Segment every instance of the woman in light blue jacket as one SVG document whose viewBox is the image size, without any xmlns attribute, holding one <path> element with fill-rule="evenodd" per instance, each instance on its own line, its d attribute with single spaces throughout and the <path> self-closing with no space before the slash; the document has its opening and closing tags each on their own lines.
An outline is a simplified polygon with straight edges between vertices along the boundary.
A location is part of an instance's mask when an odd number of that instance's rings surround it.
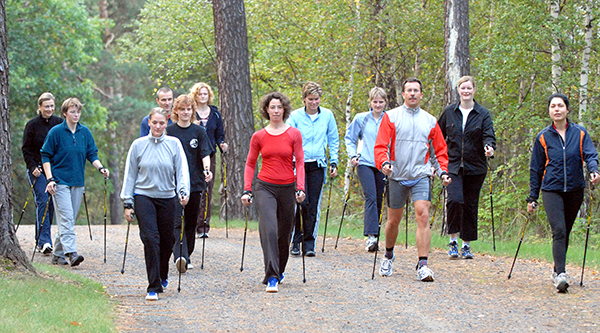
<svg viewBox="0 0 600 333">
<path fill-rule="evenodd" d="M 358 177 L 361 183 L 365 197 L 364 216 L 364 236 L 368 236 L 366 243 L 366 250 L 372 252 L 378 250 L 377 237 L 379 230 L 379 216 L 381 212 L 383 193 L 385 184 L 384 181 L 384 175 L 375 167 L 374 152 L 374 147 L 377 135 L 387 101 L 387 95 L 384 88 L 376 87 L 370 90 L 369 97 L 371 110 L 367 112 L 357 114 L 346 131 L 345 140 L 348 155 L 351 159 L 351 165 L 356 168 Z"/>
</svg>

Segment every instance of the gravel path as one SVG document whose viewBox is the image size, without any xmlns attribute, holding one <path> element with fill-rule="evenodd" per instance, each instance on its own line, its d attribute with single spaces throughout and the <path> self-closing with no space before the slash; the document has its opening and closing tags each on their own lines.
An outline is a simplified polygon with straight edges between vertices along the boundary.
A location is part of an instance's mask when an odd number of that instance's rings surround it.
<svg viewBox="0 0 600 333">
<path fill-rule="evenodd" d="M 85 260 L 79 267 L 67 268 L 102 283 L 108 295 L 118 303 L 116 323 L 120 332 L 274 331 L 395 331 L 472 332 L 484 330 L 498 332 L 532 331 L 595 332 L 600 330 L 598 311 L 600 307 L 600 273 L 587 270 L 584 288 L 579 287 L 580 267 L 566 267 L 572 273 L 570 294 L 557 294 L 550 283 L 551 264 L 534 260 L 520 260 L 516 263 L 511 280 L 506 279 L 513 258 L 475 253 L 475 260 L 448 260 L 446 252 L 438 249 L 431 252 L 430 266 L 435 273 L 436 282 L 426 283 L 416 281 L 416 248 L 397 247 L 392 277 L 371 279 L 373 255 L 364 251 L 363 240 L 341 239 L 337 251 L 333 247 L 335 239 L 328 239 L 325 253 L 318 252 L 315 258 L 306 258 L 306 284 L 302 283 L 302 258 L 290 258 L 285 280 L 276 294 L 266 293 L 260 281 L 263 277 L 262 253 L 257 232 L 249 230 L 243 272 L 240 272 L 243 229 L 229 230 L 229 238 L 225 238 L 225 229 L 211 229 L 211 237 L 206 241 L 205 268 L 200 270 L 202 240 L 197 240 L 196 251 L 192 257 L 195 268 L 182 275 L 181 292 L 177 292 L 177 272 L 172 264 L 169 287 L 157 302 L 146 302 L 144 298 L 147 284 L 142 247 L 137 226 L 131 227 L 125 274 L 120 274 L 126 230 L 125 226 L 108 226 L 107 263 L 103 264 L 103 226 L 92 226 L 94 240 L 90 242 L 87 226 L 76 226 L 78 247 Z M 27 225 L 19 229 L 19 242 L 30 256 L 33 245 L 33 226 Z M 36 261 L 50 263 L 50 257 L 36 254 Z M 319 238 L 319 249 L 323 241 Z"/>
</svg>

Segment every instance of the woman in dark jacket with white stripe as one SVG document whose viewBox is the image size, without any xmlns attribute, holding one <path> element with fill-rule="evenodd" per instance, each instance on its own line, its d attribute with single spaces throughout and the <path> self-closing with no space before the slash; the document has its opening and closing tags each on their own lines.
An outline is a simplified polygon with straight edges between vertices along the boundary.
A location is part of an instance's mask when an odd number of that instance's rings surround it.
<svg viewBox="0 0 600 333">
<path fill-rule="evenodd" d="M 552 276 L 552 281 L 559 292 L 566 292 L 569 285 L 565 267 L 569 236 L 584 196 L 585 180 L 582 162 L 586 163 L 592 183 L 597 184 L 600 180 L 598 172 L 598 155 L 589 135 L 584 127 L 574 123 L 569 122 L 567 116 L 569 112 L 569 100 L 566 95 L 558 93 L 552 95 L 548 100 L 548 111 L 553 123 L 538 133 L 534 143 L 530 167 L 530 193 L 527 199 L 528 205 L 528 212 L 534 212 L 541 188 L 544 206 L 552 231 L 553 243 L 554 270 Z"/>
</svg>

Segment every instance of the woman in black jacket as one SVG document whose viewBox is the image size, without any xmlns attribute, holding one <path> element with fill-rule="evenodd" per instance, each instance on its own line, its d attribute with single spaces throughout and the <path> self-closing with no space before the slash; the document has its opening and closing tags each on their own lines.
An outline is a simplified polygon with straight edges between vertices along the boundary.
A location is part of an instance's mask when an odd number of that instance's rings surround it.
<svg viewBox="0 0 600 333">
<path fill-rule="evenodd" d="M 530 193 L 527 199 L 528 205 L 528 212 L 534 212 L 541 188 L 546 214 L 552 230 L 553 242 L 554 271 L 551 278 L 559 292 L 566 292 L 569 285 L 565 267 L 569 236 L 579 209 L 583 200 L 585 184 L 583 165 L 585 160 L 592 183 L 597 184 L 600 180 L 598 172 L 598 155 L 590 137 L 584 127 L 568 121 L 569 101 L 566 95 L 558 93 L 552 95 L 548 100 L 548 111 L 553 123 L 538 133 L 534 143 L 530 167 Z"/>
<path fill-rule="evenodd" d="M 448 146 L 449 166 L 449 174 L 453 181 L 448 187 L 448 234 L 450 235 L 449 256 L 452 260 L 459 258 L 457 239 L 459 234 L 463 242 L 460 256 L 465 259 L 472 259 L 473 255 L 470 250 L 470 242 L 477 239 L 477 218 L 479 198 L 479 194 L 487 173 L 487 165 L 486 158 L 493 156 L 496 145 L 492 119 L 489 111 L 474 100 L 475 86 L 473 76 L 463 76 L 458 83 L 458 90 L 461 99 L 460 103 L 451 104 L 445 108 L 438 121 Z"/>
</svg>

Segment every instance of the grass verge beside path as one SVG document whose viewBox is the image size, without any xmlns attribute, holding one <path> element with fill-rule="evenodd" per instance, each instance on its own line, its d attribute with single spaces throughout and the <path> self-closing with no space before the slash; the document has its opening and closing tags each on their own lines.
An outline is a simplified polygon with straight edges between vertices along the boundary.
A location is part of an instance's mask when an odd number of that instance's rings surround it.
<svg viewBox="0 0 600 333">
<path fill-rule="evenodd" d="M 540 259 L 550 263 L 553 263 L 551 239 L 540 239 L 531 234 L 526 234 L 520 249 L 518 259 Z M 504 241 L 496 234 L 496 251 L 493 250 L 491 235 L 487 236 L 480 233 L 480 237 L 485 239 L 473 242 L 472 247 L 474 254 L 481 253 L 498 256 L 514 257 L 519 241 Z M 340 238 L 339 242 L 343 242 L 343 238 L 366 239 L 363 235 L 362 220 L 358 221 L 346 217 L 340 233 Z M 570 243 L 567 255 L 567 263 L 581 267 L 584 253 L 584 243 Z M 326 250 L 334 247 L 339 227 L 340 217 L 332 219 L 330 215 L 327 228 Z M 432 229 L 431 247 L 446 250 L 449 242 L 448 236 L 440 236 L 439 224 Z M 589 243 L 586 260 L 586 268 L 597 270 L 600 269 L 600 250 L 592 249 Z M 409 246 L 415 246 L 415 230 L 416 226 L 414 220 L 409 220 L 408 241 Z M 396 247 L 405 245 L 405 225 L 403 219 L 400 226 Z M 318 253 L 322 247 L 322 237 L 324 229 L 324 219 L 319 224 L 319 238 L 316 245 Z M 229 228 L 244 228 L 245 220 L 228 220 Z M 219 221 L 219 216 L 213 216 L 211 220 L 211 226 L 218 228 L 225 228 L 225 221 Z M 258 221 L 248 221 L 248 229 L 258 230 Z M 385 237 L 384 233 L 385 221 L 382 227 L 382 233 L 380 241 L 384 241 Z M 459 239 L 459 246 L 463 243 Z"/>
<path fill-rule="evenodd" d="M 0 326 L 0 332 L 117 332 L 114 320 L 114 305 L 105 293 L 101 284 L 66 270 L 62 267 L 52 266 L 41 264 L 33 264 L 41 276 L 28 275 L 23 273 L 14 271 L 11 267 L 12 263 L 4 261 L 0 270 Z"/>
</svg>

